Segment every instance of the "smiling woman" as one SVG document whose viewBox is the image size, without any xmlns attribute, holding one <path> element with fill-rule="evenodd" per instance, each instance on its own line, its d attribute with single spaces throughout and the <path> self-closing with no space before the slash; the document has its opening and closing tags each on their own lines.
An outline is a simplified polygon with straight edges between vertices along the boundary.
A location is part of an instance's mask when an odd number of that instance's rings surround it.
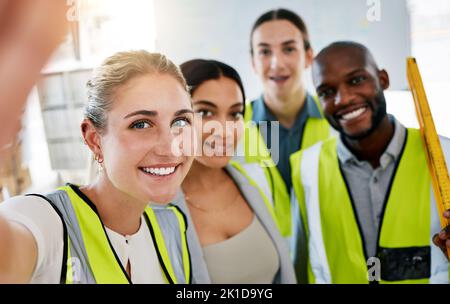
<svg viewBox="0 0 450 304">
<path fill-rule="evenodd" d="M 242 82 L 236 70 L 227 64 L 213 60 L 195 59 L 181 64 L 182 71 L 191 89 L 194 110 L 201 118 L 202 131 L 200 135 L 202 143 L 202 155 L 197 155 L 191 169 L 182 185 L 182 189 L 175 203 L 186 213 L 189 223 L 187 233 L 192 260 L 193 283 L 295 283 L 294 273 L 287 249 L 277 227 L 270 203 L 265 193 L 250 176 L 258 173 L 257 164 L 241 163 L 232 159 L 244 130 L 244 105 L 245 95 Z"/>
<path fill-rule="evenodd" d="M 192 158 L 181 151 L 183 142 L 174 146 L 173 141 L 179 133 L 193 134 L 192 122 L 193 112 L 185 81 L 177 66 L 161 54 L 152 54 L 145 51 L 120 52 L 108 58 L 95 72 L 88 84 L 88 100 L 81 128 L 85 142 L 94 155 L 101 169 L 95 181 L 85 186 L 69 185 L 45 196 L 35 195 L 11 198 L 0 207 L 0 233 L 11 237 L 0 239 L 0 282 L 65 283 L 190 283 L 189 255 L 184 235 L 186 227 L 183 214 L 177 208 L 166 204 L 174 197 L 192 162 Z M 153 209 L 148 206 L 150 202 L 161 204 Z"/>
</svg>

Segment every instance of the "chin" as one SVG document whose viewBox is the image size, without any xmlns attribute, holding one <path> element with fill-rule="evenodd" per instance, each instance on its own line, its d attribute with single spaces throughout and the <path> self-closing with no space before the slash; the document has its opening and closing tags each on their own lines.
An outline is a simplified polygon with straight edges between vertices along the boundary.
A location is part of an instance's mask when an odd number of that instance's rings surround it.
<svg viewBox="0 0 450 304">
<path fill-rule="evenodd" d="M 169 203 L 173 201 L 175 199 L 177 192 L 178 191 L 172 190 L 162 193 L 151 193 L 148 197 L 148 201 L 152 203 L 160 204 L 164 205 Z"/>
<path fill-rule="evenodd" d="M 221 157 L 215 156 L 217 157 L 208 157 L 207 159 L 203 159 L 200 163 L 207 167 L 211 168 L 215 168 L 218 169 L 226 167 L 231 159 L 232 159 L 232 157 L 226 156 Z"/>
<path fill-rule="evenodd" d="M 360 140 L 365 138 L 369 136 L 373 131 L 372 127 L 364 130 L 360 130 L 356 132 L 351 132 L 351 133 L 343 131 L 344 135 L 344 136 L 352 140 Z"/>
</svg>

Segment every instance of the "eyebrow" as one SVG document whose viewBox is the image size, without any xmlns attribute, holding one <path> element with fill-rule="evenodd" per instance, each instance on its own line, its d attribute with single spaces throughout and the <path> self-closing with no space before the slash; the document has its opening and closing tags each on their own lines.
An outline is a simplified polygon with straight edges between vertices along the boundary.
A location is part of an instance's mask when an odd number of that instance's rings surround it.
<svg viewBox="0 0 450 304">
<path fill-rule="evenodd" d="M 292 40 L 288 40 L 281 43 L 282 45 L 286 45 L 298 43 L 296 42 L 298 41 L 290 39 Z M 272 46 L 268 43 L 262 42 L 257 45 L 259 47 L 269 47 Z"/>
<path fill-rule="evenodd" d="M 157 116 L 158 113 L 155 111 L 143 110 L 139 110 L 134 112 L 133 112 L 125 116 L 124 119 L 126 119 L 133 116 L 141 115 L 148 116 L 152 117 Z"/>
<path fill-rule="evenodd" d="M 293 43 L 295 44 L 297 42 L 294 40 L 287 40 L 289 41 L 282 42 L 282 45 L 294 44 Z"/>
<path fill-rule="evenodd" d="M 205 100 L 198 100 L 200 101 L 195 101 L 194 104 L 201 104 L 216 108 L 218 107 L 213 103 L 213 102 Z"/>
<path fill-rule="evenodd" d="M 184 109 L 180 110 L 176 112 L 175 111 L 175 116 L 179 116 L 185 114 L 194 114 L 194 111 L 190 109 Z"/>
<path fill-rule="evenodd" d="M 359 73 L 364 72 L 366 72 L 366 70 L 362 68 L 358 68 L 356 69 L 351 71 L 345 74 L 346 79 L 347 78 Z M 327 83 L 323 83 L 317 87 L 316 90 L 317 91 L 318 91 L 324 88 L 324 87 L 328 87 L 328 85 Z"/>
<path fill-rule="evenodd" d="M 158 112 L 156 111 L 143 110 L 139 110 L 131 113 L 125 116 L 124 119 L 125 119 L 129 118 L 133 116 L 142 115 L 147 116 L 154 117 L 158 115 Z M 176 112 L 175 111 L 175 116 L 179 116 L 184 114 L 189 113 L 193 114 L 194 112 L 190 109 L 183 109 Z"/>
<path fill-rule="evenodd" d="M 358 73 L 365 72 L 366 72 L 366 70 L 361 68 L 357 68 L 359 69 L 356 69 L 346 74 L 346 76 L 351 76 Z"/>
<path fill-rule="evenodd" d="M 239 107 L 239 106 L 244 107 L 244 103 L 243 102 L 240 102 L 236 103 L 231 106 L 230 107 L 230 108 Z"/>
<path fill-rule="evenodd" d="M 204 100 L 202 100 L 194 102 L 194 104 L 202 104 L 213 107 L 214 108 L 218 108 L 217 105 L 216 105 L 212 102 Z M 234 104 L 229 107 L 232 108 L 240 106 L 244 107 L 244 103 L 242 102 L 238 102 Z"/>
</svg>

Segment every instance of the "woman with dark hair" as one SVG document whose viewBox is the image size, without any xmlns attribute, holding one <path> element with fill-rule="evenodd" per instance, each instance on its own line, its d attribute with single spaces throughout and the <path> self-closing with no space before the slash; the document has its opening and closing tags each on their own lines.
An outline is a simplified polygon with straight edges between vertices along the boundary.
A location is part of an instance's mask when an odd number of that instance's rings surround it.
<svg viewBox="0 0 450 304">
<path fill-rule="evenodd" d="M 195 59 L 182 64 L 181 69 L 191 91 L 194 112 L 201 116 L 201 133 L 202 153 L 195 158 L 193 165 L 182 185 L 182 190 L 176 203 L 188 218 L 187 238 L 191 255 L 193 283 L 295 283 L 295 276 L 286 245 L 279 233 L 269 201 L 264 192 L 247 173 L 250 167 L 243 168 L 240 163 L 232 160 L 238 142 L 244 130 L 244 122 L 243 118 L 245 94 L 240 75 L 231 67 L 219 61 Z"/>
<path fill-rule="evenodd" d="M 266 175 L 271 182 L 274 208 L 282 235 L 289 241 L 294 259 L 296 259 L 299 244 L 293 242 L 292 239 L 301 240 L 302 238 L 297 236 L 303 234 L 301 225 L 298 220 L 299 216 L 298 206 L 292 205 L 289 194 L 292 188 L 290 159 L 290 155 L 300 150 L 305 149 L 322 140 L 326 139 L 332 134 L 331 129 L 323 114 L 317 99 L 306 91 L 306 86 L 303 80 L 306 69 L 310 67 L 314 56 L 307 27 L 301 17 L 294 12 L 286 9 L 274 9 L 263 14 L 256 20 L 251 30 L 250 43 L 250 50 L 253 68 L 264 88 L 261 96 L 247 105 L 246 110 L 245 121 L 252 121 L 256 123 L 267 123 L 267 137 L 263 132 L 255 134 L 264 138 L 265 146 L 261 157 L 252 158 L 257 162 L 266 164 L 258 175 L 262 176 Z M 277 130 L 272 130 L 273 121 L 279 122 Z M 260 179 L 258 183 L 265 183 L 265 179 Z M 270 154 L 264 151 L 271 150 Z M 256 140 L 250 138 L 249 142 Z"/>
</svg>

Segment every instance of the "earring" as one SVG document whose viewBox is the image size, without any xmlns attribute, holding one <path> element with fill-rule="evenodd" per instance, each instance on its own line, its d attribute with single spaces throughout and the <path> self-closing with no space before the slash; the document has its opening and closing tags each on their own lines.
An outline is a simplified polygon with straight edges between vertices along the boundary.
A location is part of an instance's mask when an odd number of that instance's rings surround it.
<svg viewBox="0 0 450 304">
<path fill-rule="evenodd" d="M 100 155 L 95 155 L 94 160 L 95 158 L 95 162 L 96 161 L 100 164 L 102 164 L 104 160 L 104 159 L 99 156 Z"/>
</svg>

